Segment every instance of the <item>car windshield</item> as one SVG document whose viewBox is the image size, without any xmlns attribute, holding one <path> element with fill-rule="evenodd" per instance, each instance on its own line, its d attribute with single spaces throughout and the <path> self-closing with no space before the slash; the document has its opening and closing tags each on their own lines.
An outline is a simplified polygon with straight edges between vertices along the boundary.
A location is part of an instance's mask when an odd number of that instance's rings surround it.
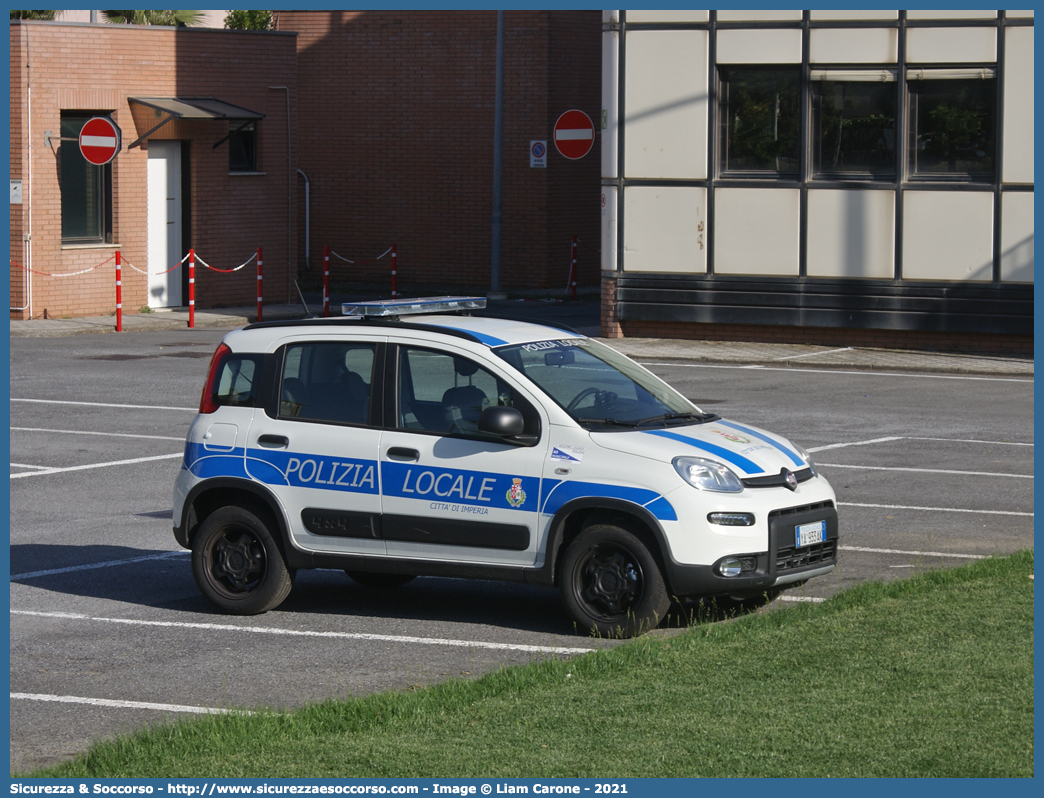
<svg viewBox="0 0 1044 798">
<path fill-rule="evenodd" d="M 670 386 L 613 349 L 587 338 L 570 338 L 506 346 L 493 350 L 504 360 L 531 380 L 582 425 L 599 429 L 670 425 L 705 422 L 711 418 Z"/>
</svg>

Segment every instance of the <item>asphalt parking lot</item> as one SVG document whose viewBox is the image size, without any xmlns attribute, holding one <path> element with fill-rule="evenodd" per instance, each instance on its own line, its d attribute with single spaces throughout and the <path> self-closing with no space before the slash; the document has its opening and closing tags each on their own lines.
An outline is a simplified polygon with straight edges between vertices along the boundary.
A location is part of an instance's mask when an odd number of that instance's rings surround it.
<svg viewBox="0 0 1044 798">
<path fill-rule="evenodd" d="M 223 331 L 203 329 L 11 340 L 11 769 L 20 771 L 72 757 L 96 740 L 166 719 L 231 708 L 282 707 L 424 684 L 548 657 L 568 657 L 609 643 L 575 635 L 551 589 L 425 577 L 393 592 L 366 591 L 335 571 L 302 572 L 290 598 L 274 612 L 251 618 L 222 617 L 211 610 L 192 583 L 188 556 L 171 537 L 171 492 L 208 360 Z M 786 601 L 818 601 L 847 585 L 873 578 L 889 579 L 1033 546 L 1033 377 L 956 375 L 651 361 L 646 364 L 707 410 L 785 434 L 810 449 L 838 493 L 842 540 L 838 570 L 784 596 Z"/>
</svg>

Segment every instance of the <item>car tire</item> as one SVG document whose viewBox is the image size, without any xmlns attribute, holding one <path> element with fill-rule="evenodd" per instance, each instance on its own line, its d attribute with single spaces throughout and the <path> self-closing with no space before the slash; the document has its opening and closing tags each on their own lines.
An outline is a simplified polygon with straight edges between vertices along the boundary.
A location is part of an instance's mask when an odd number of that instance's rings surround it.
<svg viewBox="0 0 1044 798">
<path fill-rule="evenodd" d="M 346 575 L 359 585 L 367 588 L 380 590 L 393 589 L 404 585 L 415 579 L 416 575 L 406 574 L 384 573 L 351 570 L 345 569 Z"/>
<path fill-rule="evenodd" d="M 616 525 L 596 524 L 582 531 L 568 546 L 560 562 L 558 573 L 559 589 L 564 606 L 581 631 L 609 637 L 629 638 L 656 628 L 668 610 L 670 601 L 664 580 L 658 564 L 644 543 L 633 533 Z"/>
<path fill-rule="evenodd" d="M 204 520 L 192 543 L 192 572 L 199 589 L 212 605 L 224 613 L 240 615 L 252 615 L 267 612 L 282 603 L 291 591 L 293 574 L 287 568 L 282 554 L 263 516 L 240 506 L 229 506 L 217 510 Z"/>
</svg>

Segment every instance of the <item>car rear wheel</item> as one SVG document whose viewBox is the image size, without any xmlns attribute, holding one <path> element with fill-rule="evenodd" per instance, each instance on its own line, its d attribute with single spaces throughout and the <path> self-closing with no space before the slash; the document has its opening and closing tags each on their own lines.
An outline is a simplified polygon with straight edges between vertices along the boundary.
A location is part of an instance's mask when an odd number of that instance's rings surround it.
<svg viewBox="0 0 1044 798">
<path fill-rule="evenodd" d="M 643 542 L 631 532 L 615 525 L 599 524 L 587 528 L 568 546 L 559 566 L 559 588 L 564 606 L 581 630 L 612 637 L 631 637 L 654 629 L 667 612 L 670 602 L 659 566 Z"/>
<path fill-rule="evenodd" d="M 276 607 L 285 600 L 292 587 L 292 575 L 268 526 L 259 515 L 242 507 L 230 506 L 219 509 L 206 518 L 194 538 L 192 548 L 192 570 L 197 586 L 210 603 L 223 612 L 240 615 L 261 614 Z"/>
<path fill-rule="evenodd" d="M 368 572 L 345 569 L 347 576 L 360 585 L 373 589 L 393 589 L 406 584 L 415 579 L 415 575 L 403 574 Z"/>
</svg>

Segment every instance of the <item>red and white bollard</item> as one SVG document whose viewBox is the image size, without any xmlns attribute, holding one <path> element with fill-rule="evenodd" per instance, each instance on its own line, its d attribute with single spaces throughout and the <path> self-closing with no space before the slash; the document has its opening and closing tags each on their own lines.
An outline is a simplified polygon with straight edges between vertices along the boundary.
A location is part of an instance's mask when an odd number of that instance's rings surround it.
<svg viewBox="0 0 1044 798">
<path fill-rule="evenodd" d="M 391 249 L 391 295 L 392 299 L 396 299 L 397 295 L 397 287 L 396 283 L 397 279 L 397 257 L 396 246 L 393 242 Z"/>
<path fill-rule="evenodd" d="M 262 280 L 262 248 L 258 246 L 257 253 L 257 322 L 262 321 L 263 289 Z"/>
<path fill-rule="evenodd" d="M 195 299 L 194 276 L 194 266 L 195 260 L 194 249 L 190 247 L 189 258 L 189 273 L 188 282 L 189 298 L 188 302 L 189 308 L 189 328 L 194 328 L 194 313 Z"/>
<path fill-rule="evenodd" d="M 324 263 L 323 279 L 323 317 L 329 317 L 329 258 L 330 248 L 328 245 L 324 247 L 323 264 Z"/>
<path fill-rule="evenodd" d="M 121 253 L 118 249 L 115 254 L 116 292 L 116 332 L 122 332 L 122 276 Z"/>
<path fill-rule="evenodd" d="M 578 240 L 575 233 L 572 238 L 570 280 L 570 297 L 572 301 L 576 301 L 577 297 L 577 254 Z"/>
</svg>

